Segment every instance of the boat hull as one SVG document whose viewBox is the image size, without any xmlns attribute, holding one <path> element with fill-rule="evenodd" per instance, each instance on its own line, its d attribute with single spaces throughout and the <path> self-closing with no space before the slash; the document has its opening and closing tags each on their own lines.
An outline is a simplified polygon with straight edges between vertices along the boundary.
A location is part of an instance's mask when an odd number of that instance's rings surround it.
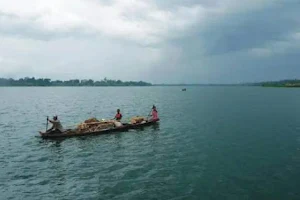
<svg viewBox="0 0 300 200">
<path fill-rule="evenodd" d="M 52 139 L 60 138 L 79 137 L 84 136 L 95 135 L 108 134 L 116 132 L 123 132 L 127 131 L 131 129 L 137 129 L 142 127 L 149 126 L 155 124 L 159 122 L 159 119 L 155 120 L 152 120 L 144 123 L 136 124 L 126 124 L 120 127 L 117 127 L 109 129 L 104 129 L 100 131 L 91 132 L 81 133 L 77 133 L 70 131 L 68 131 L 64 133 L 52 134 L 54 133 L 44 133 L 40 132 L 40 136 L 45 139 L 49 139 L 54 138 Z"/>
</svg>

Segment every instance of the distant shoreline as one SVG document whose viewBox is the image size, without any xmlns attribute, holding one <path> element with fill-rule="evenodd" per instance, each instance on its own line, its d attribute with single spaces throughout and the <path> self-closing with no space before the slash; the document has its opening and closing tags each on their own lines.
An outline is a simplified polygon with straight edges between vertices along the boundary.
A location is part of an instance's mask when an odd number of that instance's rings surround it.
<svg viewBox="0 0 300 200">
<path fill-rule="evenodd" d="M 155 87 L 153 86 L 138 86 L 140 85 L 132 86 L 50 86 L 52 85 L 48 86 L 25 86 L 27 85 L 23 86 L 25 85 L 21 86 L 23 85 L 10 86 L 6 86 L 0 85 L 0 88 L 8 87 L 15 88 L 19 87 L 22 88 L 24 87 L 25 89 L 25 87 L 30 88 L 38 87 L 43 88 L 51 87 L 56 88 L 61 88 L 65 87 L 72 88 L 79 88 L 94 87 L 94 88 L 101 87 L 105 88 L 106 87 Z"/>
<path fill-rule="evenodd" d="M 161 86 L 166 87 L 186 87 L 201 86 L 206 87 L 210 86 L 237 87 L 255 87 L 253 86 L 260 87 L 295 88 L 300 88 L 300 80 L 295 79 L 293 80 L 272 81 L 268 82 L 247 83 L 225 84 L 183 84 L 185 83 L 177 84 L 154 84 L 142 81 L 129 81 L 113 80 L 105 78 L 100 81 L 95 81 L 91 79 L 87 79 L 83 80 L 76 79 L 66 80 L 67 81 L 57 80 L 53 81 L 48 78 L 39 78 L 37 79 L 33 77 L 32 78 L 24 77 L 26 78 L 21 78 L 17 80 L 10 78 L 9 79 L 5 78 L 0 78 L 0 87 L 157 87 Z"/>
<path fill-rule="evenodd" d="M 261 87 L 266 87 L 279 88 L 300 88 L 300 86 L 289 86 L 281 85 L 283 86 L 278 86 L 274 85 L 276 86 L 263 86 Z"/>
<path fill-rule="evenodd" d="M 95 81 L 91 79 L 87 79 L 81 80 L 77 79 L 65 80 L 66 81 L 58 80 L 52 81 L 51 79 L 47 78 L 40 78 L 36 79 L 35 77 L 30 78 L 28 77 L 24 77 L 26 78 L 21 78 L 17 80 L 11 78 L 9 79 L 4 78 L 0 78 L 0 86 L 13 87 L 97 87 L 120 86 L 118 87 L 125 86 L 151 86 L 152 84 L 147 82 L 141 81 L 129 81 L 113 80 L 105 78 L 103 80 L 99 81 Z"/>
<path fill-rule="evenodd" d="M 102 88 L 109 87 L 259 87 L 261 86 L 249 85 L 214 85 L 210 84 L 206 85 L 205 84 L 193 85 L 157 85 L 153 84 L 153 85 L 144 86 L 138 85 L 132 85 L 128 86 L 122 85 L 117 86 L 113 85 L 101 86 L 63 86 L 65 85 L 59 86 L 35 86 L 17 85 L 14 86 L 10 85 L 4 86 L 0 85 L 0 89 L 2 87 L 29 87 L 27 88 L 34 87 L 40 87 L 44 88 L 49 87 L 57 87 L 55 88 L 64 87 L 72 87 L 76 88 L 93 87 L 104 87 Z"/>
<path fill-rule="evenodd" d="M 265 82 L 261 83 L 261 86 L 266 87 L 273 87 L 290 88 L 299 88 L 300 86 L 300 80 L 294 79 L 296 80 L 285 80 L 279 81 L 269 82 Z"/>
<path fill-rule="evenodd" d="M 0 88 L 106 88 L 111 87 L 109 88 L 126 87 L 145 87 L 143 88 L 152 87 L 254 87 L 273 88 L 300 88 L 300 86 L 271 86 L 253 85 L 157 85 L 143 86 L 137 85 L 133 86 L 115 86 L 111 85 L 105 86 L 50 86 L 35 86 L 17 85 L 13 86 L 9 85 L 0 85 Z"/>
</svg>

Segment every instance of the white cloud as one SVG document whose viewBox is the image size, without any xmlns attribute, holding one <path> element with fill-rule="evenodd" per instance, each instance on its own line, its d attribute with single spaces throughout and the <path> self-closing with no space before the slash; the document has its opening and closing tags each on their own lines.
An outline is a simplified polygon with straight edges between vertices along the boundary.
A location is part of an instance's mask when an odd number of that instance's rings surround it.
<svg viewBox="0 0 300 200">
<path fill-rule="evenodd" d="M 143 47 L 124 43 L 106 38 L 89 40 L 78 39 L 74 38 L 65 38 L 47 41 L 38 41 L 24 38 L 6 37 L 0 42 L 0 54 L 6 60 L 1 62 L 0 69 L 0 77 L 6 74 L 10 75 L 14 74 L 21 76 L 56 77 L 63 79 L 67 78 L 80 77 L 99 79 L 106 76 L 112 78 L 120 78 L 120 76 L 124 79 L 135 79 L 147 71 L 150 66 L 161 61 L 163 54 L 159 48 Z"/>
<path fill-rule="evenodd" d="M 291 36 L 292 39 L 298 41 L 300 41 L 300 31 L 298 32 L 292 33 Z"/>
<path fill-rule="evenodd" d="M 272 50 L 271 50 L 267 48 L 253 48 L 249 50 L 250 54 L 251 54 L 255 56 L 263 56 L 263 57 L 267 56 L 271 56 L 273 54 Z"/>
<path fill-rule="evenodd" d="M 135 41 L 142 44 L 150 44 L 163 42 L 168 39 L 173 39 L 184 35 L 190 30 L 194 28 L 204 26 L 209 23 L 213 23 L 229 15 L 261 9 L 267 5 L 276 3 L 276 1 L 262 0 L 255 0 L 243 2 L 236 0 L 218 0 L 214 5 L 210 6 L 205 5 L 200 2 L 187 6 L 181 5 L 173 6 L 172 9 L 165 9 L 158 6 L 154 0 L 113 0 L 109 4 L 96 0 L 28 0 L 24 1 L 18 0 L 12 0 L 8 1 L 0 1 L 0 24 L 4 32 L 14 31 L 14 28 L 24 29 L 33 28 L 27 35 L 33 32 L 41 31 L 47 34 L 71 33 L 75 30 L 79 31 L 84 34 L 95 34 Z M 1 18 L 1 13 L 5 14 Z"/>
<path fill-rule="evenodd" d="M 111 36 L 120 37 L 137 41 L 141 43 L 154 43 L 162 41 L 170 35 L 175 32 L 184 30 L 194 23 L 196 23 L 198 18 L 203 10 L 198 4 L 192 7 L 183 7 L 179 6 L 176 10 L 172 11 L 164 10 L 157 7 L 155 3 L 150 1 L 126 0 L 122 0 L 114 1 L 110 4 L 104 4 L 94 0 L 50 0 L 29 0 L 25 1 L 15 0 L 9 1 L 0 1 L 0 11 L 4 13 L 8 16 L 2 17 L 2 21 L 8 21 L 7 24 L 12 27 L 21 23 L 27 23 L 44 31 L 61 32 L 65 32 L 77 28 L 83 31 L 97 33 Z M 14 19 L 8 19 L 9 15 L 16 16 Z"/>
</svg>

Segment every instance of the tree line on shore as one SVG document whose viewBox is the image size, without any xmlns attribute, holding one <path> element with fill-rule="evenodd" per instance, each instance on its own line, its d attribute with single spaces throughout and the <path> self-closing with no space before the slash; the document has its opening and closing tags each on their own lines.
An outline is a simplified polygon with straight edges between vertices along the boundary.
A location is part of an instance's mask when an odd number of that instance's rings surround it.
<svg viewBox="0 0 300 200">
<path fill-rule="evenodd" d="M 161 84 L 153 85 L 150 83 L 142 81 L 129 81 L 113 80 L 105 78 L 99 81 L 95 81 L 91 79 L 83 79 L 85 80 L 74 79 L 62 81 L 63 80 L 52 80 L 48 78 L 39 78 L 31 77 L 33 78 L 26 77 L 18 79 L 6 78 L 0 78 L 0 86 L 176 86 L 195 85 L 199 84 Z M 293 80 L 288 80 L 274 81 L 254 83 L 244 84 L 234 84 L 232 85 L 252 86 L 275 87 L 300 87 L 300 80 L 295 79 Z M 208 85 L 210 84 L 205 84 Z"/>
<path fill-rule="evenodd" d="M 300 87 L 300 80 L 296 79 L 292 80 L 288 80 L 274 81 L 260 83 L 261 86 L 266 87 Z"/>
<path fill-rule="evenodd" d="M 5 78 L 0 78 L 0 86 L 150 86 L 153 84 L 142 81 L 129 81 L 113 80 L 105 78 L 104 79 L 99 81 L 95 81 L 91 79 L 82 80 L 76 79 L 68 80 L 64 81 L 60 80 L 54 80 L 54 81 L 48 78 L 39 78 L 31 77 L 33 78 L 26 77 L 25 78 L 21 78 L 17 80 L 10 78 L 9 79 Z"/>
</svg>

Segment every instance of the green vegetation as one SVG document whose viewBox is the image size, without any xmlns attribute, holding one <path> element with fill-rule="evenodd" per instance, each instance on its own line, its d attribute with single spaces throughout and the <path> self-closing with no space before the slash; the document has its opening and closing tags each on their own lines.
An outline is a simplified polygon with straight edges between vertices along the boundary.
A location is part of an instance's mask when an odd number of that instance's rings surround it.
<svg viewBox="0 0 300 200">
<path fill-rule="evenodd" d="M 153 84 L 141 81 L 137 82 L 133 81 L 126 81 L 124 82 L 120 80 L 114 80 L 106 79 L 99 81 L 95 81 L 90 79 L 88 80 L 81 80 L 77 79 L 64 81 L 58 80 L 52 81 L 51 79 L 45 78 L 41 78 L 37 79 L 33 77 L 31 78 L 25 77 L 27 78 L 22 78 L 17 80 L 11 79 L 0 78 L 0 86 L 150 86 Z"/>
<path fill-rule="evenodd" d="M 280 81 L 266 82 L 260 83 L 260 86 L 267 87 L 300 87 L 300 80 L 294 79 L 296 80 L 284 80 Z"/>
<path fill-rule="evenodd" d="M 294 79 L 296 80 L 289 80 L 275 81 L 255 83 L 233 84 L 153 84 L 142 81 L 129 81 L 113 80 L 105 78 L 103 80 L 97 81 L 91 80 L 93 79 L 83 80 L 75 79 L 63 81 L 61 80 L 52 80 L 48 78 L 38 78 L 38 79 L 34 77 L 30 78 L 26 76 L 25 78 L 21 78 L 17 80 L 10 78 L 8 79 L 4 78 L 0 78 L 0 86 L 252 86 L 275 87 L 300 87 L 300 80 Z"/>
</svg>

